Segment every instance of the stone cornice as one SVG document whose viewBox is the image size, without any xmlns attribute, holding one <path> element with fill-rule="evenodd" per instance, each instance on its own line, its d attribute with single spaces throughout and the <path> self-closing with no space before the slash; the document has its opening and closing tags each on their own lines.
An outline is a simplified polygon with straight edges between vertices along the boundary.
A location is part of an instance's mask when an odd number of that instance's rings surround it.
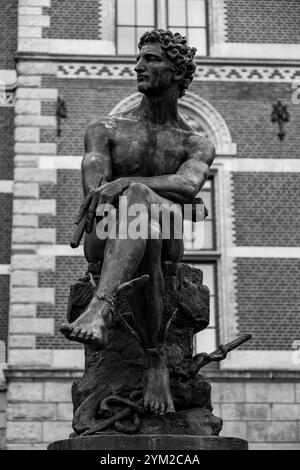
<svg viewBox="0 0 300 470">
<path fill-rule="evenodd" d="M 300 81 L 300 61 L 276 60 L 259 60 L 225 59 L 206 57 L 197 59 L 197 68 L 194 78 L 194 82 L 201 81 L 247 82 L 270 83 L 291 83 Z M 22 68 L 27 64 L 33 63 L 37 66 L 47 64 L 51 65 L 54 74 L 56 73 L 57 77 L 63 78 L 81 79 L 79 78 L 118 80 L 135 80 L 136 76 L 134 69 L 135 59 L 131 56 L 96 56 L 36 54 L 26 53 L 17 53 L 18 69 Z"/>
<path fill-rule="evenodd" d="M 34 52 L 18 52 L 14 55 L 17 61 L 23 60 L 68 62 L 97 63 L 135 64 L 135 56 L 109 55 L 82 55 L 60 54 L 49 54 Z M 201 64 L 214 65 L 228 65 L 245 66 L 250 65 L 255 66 L 255 65 L 271 67 L 300 67 L 300 60 L 282 59 L 267 59 L 239 58 L 205 57 L 196 57 L 196 62 L 199 67 Z"/>
<path fill-rule="evenodd" d="M 267 371 L 265 370 L 216 370 L 203 369 L 203 375 L 210 380 L 215 381 L 243 381 L 247 382 L 252 381 L 258 381 L 275 382 L 279 381 L 284 382 L 299 382 L 300 378 L 300 371 L 274 370 Z M 82 377 L 83 370 L 65 369 L 59 369 L 51 368 L 47 369 L 37 368 L 9 368 L 4 369 L 5 379 L 30 379 L 34 378 L 43 379 L 69 379 L 71 380 Z"/>
</svg>

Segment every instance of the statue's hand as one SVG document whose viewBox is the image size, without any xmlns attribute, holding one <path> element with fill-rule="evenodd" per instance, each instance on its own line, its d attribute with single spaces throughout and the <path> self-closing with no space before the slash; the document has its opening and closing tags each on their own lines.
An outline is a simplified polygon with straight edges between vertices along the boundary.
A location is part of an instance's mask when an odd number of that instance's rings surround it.
<svg viewBox="0 0 300 470">
<path fill-rule="evenodd" d="M 97 209 L 100 204 L 113 204 L 116 198 L 120 196 L 127 187 L 128 187 L 129 183 L 125 178 L 120 178 L 120 179 L 107 183 L 95 189 L 91 189 L 85 198 L 80 208 L 78 217 L 76 223 L 78 224 L 82 221 L 83 217 L 86 217 L 86 224 L 85 229 L 88 234 L 92 231 Z"/>
<path fill-rule="evenodd" d="M 97 188 L 95 192 L 101 194 L 101 202 L 106 202 L 115 200 L 115 198 L 119 197 L 123 192 L 129 185 L 129 181 L 125 178 L 121 178 L 114 181 L 107 183 L 101 187 Z"/>
</svg>

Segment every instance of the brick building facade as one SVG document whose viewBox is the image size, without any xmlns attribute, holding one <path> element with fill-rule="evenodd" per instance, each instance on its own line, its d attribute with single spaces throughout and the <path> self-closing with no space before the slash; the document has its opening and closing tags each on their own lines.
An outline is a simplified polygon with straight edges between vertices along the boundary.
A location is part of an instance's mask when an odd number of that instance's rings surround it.
<svg viewBox="0 0 300 470">
<path fill-rule="evenodd" d="M 197 338 L 197 349 L 210 352 L 221 342 L 226 342 L 245 332 L 253 332 L 253 340 L 234 352 L 216 369 L 207 370 L 206 374 L 212 380 L 214 412 L 225 420 L 222 435 L 232 435 L 247 439 L 252 449 L 300 449 L 300 374 L 297 345 L 300 339 L 299 244 L 300 106 L 297 102 L 297 84 L 300 80 L 300 3 L 296 0 L 189 0 L 205 11 L 198 28 L 187 16 L 185 27 L 188 35 L 199 31 L 197 71 L 192 85 L 180 103 L 180 111 L 215 143 L 217 154 L 207 188 L 213 219 L 206 223 L 213 241 L 207 249 L 187 249 L 184 259 L 204 270 L 204 280 L 211 288 L 213 317 L 210 327 Z M 0 289 L 0 361 L 3 372 L 0 378 L 0 426 L 1 446 L 10 449 L 41 449 L 53 440 L 67 437 L 71 430 L 71 382 L 82 374 L 83 360 L 82 346 L 66 341 L 59 332 L 59 326 L 65 317 L 69 283 L 84 273 L 86 266 L 81 247 L 73 251 L 68 246 L 74 219 L 82 197 L 80 175 L 84 131 L 88 124 L 102 115 L 133 106 L 140 98 L 136 91 L 133 53 L 118 53 L 122 48 L 121 0 L 0 0 L 0 214 L 1 218 Z M 290 116 L 283 141 L 278 138 L 278 125 L 271 122 L 272 105 L 278 101 L 287 105 Z M 167 27 L 173 22 L 170 15 L 172 0 L 154 1 L 158 26 Z M 56 117 L 58 97 L 65 100 L 68 116 L 60 122 Z M 128 34 L 138 26 L 126 25 Z M 196 7 L 186 2 L 187 8 Z"/>
</svg>

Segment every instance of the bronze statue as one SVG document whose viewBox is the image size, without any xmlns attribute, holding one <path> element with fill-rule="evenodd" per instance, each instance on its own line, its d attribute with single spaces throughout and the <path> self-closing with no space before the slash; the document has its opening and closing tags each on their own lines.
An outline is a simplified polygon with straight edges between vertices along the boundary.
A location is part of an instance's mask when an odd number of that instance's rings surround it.
<svg viewBox="0 0 300 470">
<path fill-rule="evenodd" d="M 222 427 L 222 419 L 212 414 L 211 385 L 198 371 L 210 362 L 218 362 L 226 358 L 228 352 L 250 339 L 252 335 L 243 335 L 209 354 L 204 352 L 194 355 L 193 337 L 209 325 L 209 290 L 203 283 L 202 271 L 181 262 L 183 254 L 183 237 L 178 235 L 178 225 L 183 226 L 183 205 L 192 204 L 191 220 L 197 215 L 195 205 L 202 201 L 195 197 L 204 185 L 214 158 L 214 146 L 204 137 L 191 128 L 178 113 L 177 106 L 178 100 L 189 86 L 196 68 L 193 62 L 196 50 L 188 46 L 185 38 L 178 33 L 156 29 L 144 34 L 140 40 L 136 68 L 138 89 L 143 95 L 140 105 L 128 112 L 100 119 L 88 127 L 85 136 L 85 153 L 82 164 L 84 200 L 81 206 L 71 246 L 77 247 L 85 231 L 84 252 L 89 266 L 84 276 L 71 285 L 68 306 L 68 322 L 61 325 L 61 330 L 68 339 L 84 343 L 85 353 L 85 368 L 83 377 L 73 383 L 72 396 L 74 409 L 73 422 L 74 432 L 68 440 L 54 442 L 48 449 L 247 449 L 247 442 L 236 438 L 218 437 Z M 122 232 L 135 218 L 130 210 L 138 203 L 147 215 L 147 236 L 131 237 Z M 103 204 L 110 204 L 109 211 L 121 214 L 123 197 L 127 200 L 128 211 L 108 225 L 106 237 L 100 236 L 98 230 L 104 220 Z M 163 234 L 164 211 L 154 218 L 152 210 L 155 205 L 166 208 L 172 215 L 169 237 Z"/>
<path fill-rule="evenodd" d="M 150 212 L 151 204 L 164 204 L 174 207 L 174 202 L 178 211 L 182 211 L 182 204 L 191 203 L 206 181 L 215 153 L 213 144 L 190 127 L 177 110 L 178 99 L 182 97 L 192 81 L 196 66 L 193 61 L 196 49 L 188 46 L 184 37 L 177 33 L 156 29 L 143 35 L 140 40 L 136 66 L 138 90 L 144 95 L 140 105 L 129 112 L 102 118 L 88 126 L 84 139 L 85 153 L 82 163 L 82 174 L 84 198 L 77 223 L 85 226 L 84 254 L 89 263 L 104 262 L 98 287 L 92 300 L 82 315 L 70 324 L 63 324 L 61 330 L 68 339 L 92 345 L 100 349 L 107 345 L 107 328 L 111 321 L 118 288 L 134 278 L 138 270 L 149 276 L 146 299 L 149 315 L 140 320 L 145 349 L 149 351 L 150 361 L 144 375 L 144 407 L 161 414 L 175 411 L 169 385 L 169 376 L 164 354 L 154 354 L 160 345 L 159 335 L 162 325 L 164 280 L 161 265 L 163 261 L 180 262 L 183 254 L 183 240 L 175 238 L 172 229 L 170 239 L 162 239 L 159 225 L 150 220 L 151 230 L 158 232 L 156 239 L 114 239 L 100 240 L 96 233 L 96 211 L 99 204 L 109 202 L 118 207 L 118 196 L 127 196 L 128 206 L 137 203 L 145 205 Z"/>
</svg>

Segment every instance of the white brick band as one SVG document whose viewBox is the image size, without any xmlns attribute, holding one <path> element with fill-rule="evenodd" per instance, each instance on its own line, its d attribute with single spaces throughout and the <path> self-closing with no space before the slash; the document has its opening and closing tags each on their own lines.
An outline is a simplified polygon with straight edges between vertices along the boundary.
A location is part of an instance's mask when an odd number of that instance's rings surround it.
<svg viewBox="0 0 300 470">
<path fill-rule="evenodd" d="M 10 273 L 10 265 L 8 264 L 0 264 L 0 276 L 3 275 L 9 275 Z"/>
<path fill-rule="evenodd" d="M 12 193 L 13 189 L 13 180 L 0 180 L 0 193 Z"/>
<path fill-rule="evenodd" d="M 300 159 L 252 158 L 236 158 L 217 156 L 213 162 L 212 169 L 218 168 L 220 164 L 225 165 L 227 171 L 238 172 L 259 172 L 286 173 L 284 172 L 293 173 L 300 173 Z M 38 157 L 38 167 L 41 169 L 70 169 L 81 170 L 82 155 L 75 155 L 43 156 L 43 155 Z"/>
<path fill-rule="evenodd" d="M 235 350 L 230 353 L 224 363 L 221 363 L 221 369 L 251 370 L 299 370 L 299 363 L 293 360 L 293 350 L 282 350 L 284 351 L 276 350 L 273 351 L 269 350 L 245 350 L 241 351 Z M 281 386 L 274 384 L 274 387 L 278 388 L 278 393 L 281 394 Z M 263 398 L 266 399 L 266 394 Z"/>
<path fill-rule="evenodd" d="M 230 248 L 230 253 L 232 257 L 237 258 L 287 258 L 300 259 L 300 247 L 286 247 L 276 246 L 272 247 L 268 246 L 234 246 Z"/>
</svg>

